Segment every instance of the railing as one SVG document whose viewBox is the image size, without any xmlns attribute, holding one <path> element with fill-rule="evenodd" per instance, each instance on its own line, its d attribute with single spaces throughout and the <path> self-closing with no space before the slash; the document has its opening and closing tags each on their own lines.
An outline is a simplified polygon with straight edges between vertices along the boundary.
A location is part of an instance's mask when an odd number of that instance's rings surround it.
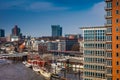
<svg viewBox="0 0 120 80">
<path fill-rule="evenodd" d="M 105 0 L 105 2 L 111 2 L 113 0 Z"/>
<path fill-rule="evenodd" d="M 103 25 L 108 26 L 112 26 L 112 22 L 111 24 L 106 23 Z"/>
<path fill-rule="evenodd" d="M 110 7 L 105 6 L 104 9 L 107 10 L 111 10 L 112 8 L 112 6 Z"/>
<path fill-rule="evenodd" d="M 112 18 L 112 15 L 104 15 L 105 18 Z"/>
</svg>

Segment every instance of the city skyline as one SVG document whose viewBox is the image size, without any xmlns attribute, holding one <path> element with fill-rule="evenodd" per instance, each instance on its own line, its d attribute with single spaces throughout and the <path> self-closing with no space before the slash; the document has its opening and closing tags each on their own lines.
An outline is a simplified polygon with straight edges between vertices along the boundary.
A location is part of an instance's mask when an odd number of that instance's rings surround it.
<svg viewBox="0 0 120 80">
<path fill-rule="evenodd" d="M 51 25 L 61 25 L 61 26 L 63 29 L 63 35 L 68 34 L 74 34 L 81 33 L 79 27 L 84 26 L 100 26 L 104 25 L 105 22 L 104 17 L 105 13 L 104 8 L 105 4 L 104 0 L 75 0 L 77 1 L 71 0 L 59 0 L 61 1 L 55 0 L 30 0 L 28 1 L 24 0 L 20 1 L 14 0 L 8 1 L 10 0 L 0 0 L 0 27 L 5 30 L 6 34 L 6 35 L 11 34 L 11 30 L 16 24 L 20 28 L 23 35 L 31 35 L 36 37 L 43 36 L 51 36 Z"/>
</svg>

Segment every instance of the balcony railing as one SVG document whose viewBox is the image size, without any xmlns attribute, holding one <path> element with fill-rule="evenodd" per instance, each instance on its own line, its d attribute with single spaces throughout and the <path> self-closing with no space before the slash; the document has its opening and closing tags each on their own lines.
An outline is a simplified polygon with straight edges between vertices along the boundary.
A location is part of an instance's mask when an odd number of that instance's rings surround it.
<svg viewBox="0 0 120 80">
<path fill-rule="evenodd" d="M 104 15 L 104 16 L 106 19 L 111 18 L 112 18 L 112 15 Z"/>
<path fill-rule="evenodd" d="M 112 26 L 112 22 L 111 24 L 105 23 L 104 25 L 108 27 L 108 26 Z"/>
<path fill-rule="evenodd" d="M 112 5 L 111 7 L 105 6 L 104 9 L 107 10 L 112 10 Z"/>
<path fill-rule="evenodd" d="M 105 0 L 105 2 L 111 2 L 113 0 Z"/>
</svg>

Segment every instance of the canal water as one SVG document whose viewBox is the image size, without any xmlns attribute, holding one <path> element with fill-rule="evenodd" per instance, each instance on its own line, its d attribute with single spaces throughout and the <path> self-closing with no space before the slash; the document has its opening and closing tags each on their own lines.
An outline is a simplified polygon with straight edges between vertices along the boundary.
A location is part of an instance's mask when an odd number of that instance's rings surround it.
<svg viewBox="0 0 120 80">
<path fill-rule="evenodd" d="M 7 63 L 9 62 L 5 63 L 5 61 L 0 61 L 0 80 L 46 80 L 43 78 L 44 77 L 39 74 L 35 72 L 31 69 L 26 67 L 26 66 L 19 62 L 15 63 Z"/>
</svg>

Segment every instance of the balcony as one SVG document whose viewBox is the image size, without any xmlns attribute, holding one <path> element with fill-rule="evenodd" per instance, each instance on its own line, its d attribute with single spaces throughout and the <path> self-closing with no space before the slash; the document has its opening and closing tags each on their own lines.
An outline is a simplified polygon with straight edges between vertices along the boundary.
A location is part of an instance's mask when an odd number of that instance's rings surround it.
<svg viewBox="0 0 120 80">
<path fill-rule="evenodd" d="M 111 31 L 107 31 L 106 34 L 106 35 L 110 36 L 108 35 L 112 35 L 112 31 L 110 32 Z"/>
<path fill-rule="evenodd" d="M 112 2 L 112 0 L 105 0 L 105 2 Z"/>
<path fill-rule="evenodd" d="M 103 16 L 107 19 L 111 19 L 112 17 L 112 15 L 105 15 Z"/>
<path fill-rule="evenodd" d="M 108 10 L 112 10 L 112 6 L 110 7 L 106 6 L 103 8 L 107 11 Z"/>
<path fill-rule="evenodd" d="M 112 22 L 111 24 L 105 23 L 105 25 L 104 23 L 105 27 L 111 27 L 112 26 Z"/>
</svg>

